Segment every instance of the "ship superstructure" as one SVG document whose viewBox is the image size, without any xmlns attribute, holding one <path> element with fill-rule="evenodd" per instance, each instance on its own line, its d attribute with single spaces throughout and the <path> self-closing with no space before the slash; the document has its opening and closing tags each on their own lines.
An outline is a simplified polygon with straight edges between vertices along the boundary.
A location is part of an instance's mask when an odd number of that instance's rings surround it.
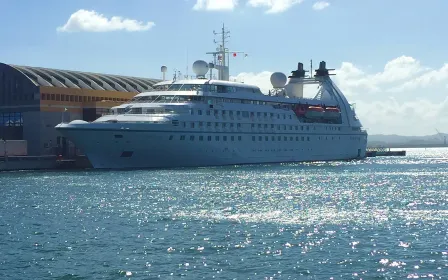
<svg viewBox="0 0 448 280">
<path fill-rule="evenodd" d="M 192 65 L 197 79 L 163 81 L 155 85 L 153 91 L 140 93 L 129 102 L 112 108 L 110 114 L 105 115 L 90 123 L 80 120 L 59 124 L 56 128 L 75 143 L 88 157 L 95 168 L 137 168 L 203 166 L 288 162 L 342 160 L 365 158 L 367 135 L 353 108 L 331 79 L 325 62 L 321 61 L 315 73 L 307 77 L 301 62 L 288 78 L 284 73 L 276 72 L 271 75 L 272 90 L 264 95 L 258 86 L 229 81 L 228 68 L 226 64 L 217 65 L 199 60 Z M 316 84 L 320 87 L 314 98 L 306 98 L 302 95 L 305 84 Z M 207 79 L 207 73 L 215 68 L 222 80 Z M 225 57 L 227 50 L 223 48 L 218 50 Z M 162 72 L 166 72 L 166 67 L 162 68 Z"/>
</svg>

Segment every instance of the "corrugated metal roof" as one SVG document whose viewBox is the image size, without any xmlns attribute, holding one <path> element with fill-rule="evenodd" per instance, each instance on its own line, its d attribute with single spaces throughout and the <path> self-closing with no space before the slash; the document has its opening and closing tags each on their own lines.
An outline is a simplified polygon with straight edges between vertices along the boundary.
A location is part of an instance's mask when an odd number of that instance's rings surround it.
<svg viewBox="0 0 448 280">
<path fill-rule="evenodd" d="M 8 64 L 11 67 L 21 72 L 37 86 L 59 87 L 70 88 L 100 90 L 127 92 L 133 92 L 138 93 L 151 90 L 154 85 L 162 80 L 156 79 L 115 75 L 95 73 L 53 69 L 37 67 L 23 66 Z"/>
</svg>

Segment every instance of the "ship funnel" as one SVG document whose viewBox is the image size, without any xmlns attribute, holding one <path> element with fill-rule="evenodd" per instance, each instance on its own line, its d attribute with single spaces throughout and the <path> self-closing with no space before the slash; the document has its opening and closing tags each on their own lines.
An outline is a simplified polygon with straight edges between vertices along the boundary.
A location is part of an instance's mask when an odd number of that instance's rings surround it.
<svg viewBox="0 0 448 280">
<path fill-rule="evenodd" d="M 292 98 L 303 98 L 303 80 L 305 77 L 305 73 L 309 71 L 303 69 L 303 63 L 299 62 L 297 68 L 297 70 L 292 71 L 290 76 L 287 78 L 289 78 L 289 82 L 288 83 L 285 87 L 287 95 Z"/>
<path fill-rule="evenodd" d="M 315 77 L 323 77 L 331 75 L 335 75 L 333 74 L 329 74 L 329 71 L 336 70 L 334 69 L 327 69 L 326 67 L 326 63 L 325 61 L 321 61 L 319 64 L 319 68 L 316 70 L 316 74 Z"/>
</svg>

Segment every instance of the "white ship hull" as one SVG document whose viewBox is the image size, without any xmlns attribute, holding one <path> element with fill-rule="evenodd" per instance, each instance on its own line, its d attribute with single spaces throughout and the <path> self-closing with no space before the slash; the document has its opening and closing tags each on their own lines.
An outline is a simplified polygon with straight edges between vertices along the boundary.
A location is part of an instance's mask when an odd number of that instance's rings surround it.
<svg viewBox="0 0 448 280">
<path fill-rule="evenodd" d="M 94 168 L 103 169 L 152 168 L 189 167 L 268 163 L 291 162 L 347 160 L 365 157 L 366 143 L 362 134 L 326 135 L 322 134 L 292 133 L 277 134 L 261 133 L 236 133 L 147 131 L 125 130 L 63 129 L 61 133 L 71 139 L 87 156 Z M 186 135 L 186 140 L 180 140 L 180 135 Z M 219 136 L 221 141 L 215 141 L 215 136 Z M 228 141 L 222 141 L 224 134 Z M 191 135 L 195 136 L 194 140 L 190 141 Z M 209 136 L 213 137 L 211 141 L 207 140 Z M 115 135 L 123 135 L 117 139 Z M 256 142 L 251 138 L 256 136 Z M 263 141 L 258 141 L 261 135 Z M 274 135 L 276 141 L 271 141 Z M 277 141 L 280 136 L 282 141 Z M 201 135 L 203 140 L 199 141 Z"/>
</svg>

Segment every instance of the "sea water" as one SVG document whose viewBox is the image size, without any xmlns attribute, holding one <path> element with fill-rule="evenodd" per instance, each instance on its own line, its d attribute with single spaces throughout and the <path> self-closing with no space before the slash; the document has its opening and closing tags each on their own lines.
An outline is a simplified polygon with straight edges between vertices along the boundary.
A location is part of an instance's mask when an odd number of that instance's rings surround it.
<svg viewBox="0 0 448 280">
<path fill-rule="evenodd" d="M 402 279 L 407 278 L 448 279 L 448 149 L 409 149 L 406 157 L 380 157 L 348 162 L 252 165 L 241 166 L 163 170 L 47 172 L 0 172 L 0 279 L 302 279 Z"/>
</svg>

